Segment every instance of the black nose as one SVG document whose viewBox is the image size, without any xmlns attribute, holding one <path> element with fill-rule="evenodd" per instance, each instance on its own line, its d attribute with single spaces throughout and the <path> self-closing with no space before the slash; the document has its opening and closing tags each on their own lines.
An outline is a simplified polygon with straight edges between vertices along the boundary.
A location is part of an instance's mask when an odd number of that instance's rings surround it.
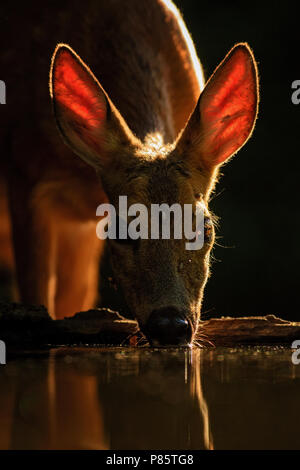
<svg viewBox="0 0 300 470">
<path fill-rule="evenodd" d="M 192 327 L 190 321 L 174 307 L 169 307 L 156 310 L 152 312 L 144 328 L 143 329 L 150 343 L 154 345 L 186 345 L 191 342 L 192 334 Z"/>
</svg>

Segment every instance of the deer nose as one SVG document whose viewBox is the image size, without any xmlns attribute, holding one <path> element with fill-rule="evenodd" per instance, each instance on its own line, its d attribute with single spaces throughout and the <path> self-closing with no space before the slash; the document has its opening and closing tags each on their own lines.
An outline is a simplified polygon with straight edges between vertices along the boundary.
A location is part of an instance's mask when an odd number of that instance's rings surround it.
<svg viewBox="0 0 300 470">
<path fill-rule="evenodd" d="M 187 345 L 191 342 L 192 336 L 192 327 L 190 322 L 177 308 L 171 307 L 153 310 L 143 330 L 151 344 L 155 346 L 160 345 L 168 345 L 172 346 L 176 345 Z"/>
</svg>

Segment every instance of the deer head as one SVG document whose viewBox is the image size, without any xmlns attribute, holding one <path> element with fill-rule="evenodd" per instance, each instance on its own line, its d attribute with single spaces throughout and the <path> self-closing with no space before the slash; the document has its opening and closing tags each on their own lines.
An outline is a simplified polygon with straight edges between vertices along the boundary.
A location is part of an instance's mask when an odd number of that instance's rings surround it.
<svg viewBox="0 0 300 470">
<path fill-rule="evenodd" d="M 143 204 L 149 208 L 153 204 L 190 204 L 195 212 L 198 207 L 204 212 L 204 246 L 198 250 L 186 250 L 185 239 L 122 239 L 108 240 L 116 278 L 120 283 L 128 304 L 138 321 L 141 328 L 152 344 L 190 344 L 197 327 L 204 289 L 209 273 L 209 255 L 214 242 L 214 223 L 208 207 L 210 193 L 214 187 L 220 166 L 230 158 L 247 142 L 254 128 L 258 106 L 258 78 L 255 60 L 248 44 L 238 44 L 229 53 L 215 71 L 207 83 L 185 127 L 173 143 L 165 145 L 161 135 L 151 133 L 142 141 L 136 137 L 110 99 L 108 94 L 85 64 L 69 46 L 60 43 L 53 54 L 50 77 L 50 89 L 57 124 L 64 140 L 78 156 L 94 168 L 111 204 L 118 208 L 118 196 L 127 195 L 129 204 Z"/>
</svg>

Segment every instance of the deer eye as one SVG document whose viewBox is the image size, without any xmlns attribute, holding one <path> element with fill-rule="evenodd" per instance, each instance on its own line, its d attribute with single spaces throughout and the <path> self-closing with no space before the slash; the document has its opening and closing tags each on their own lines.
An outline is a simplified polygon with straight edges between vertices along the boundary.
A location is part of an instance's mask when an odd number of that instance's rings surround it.
<svg viewBox="0 0 300 470">
<path fill-rule="evenodd" d="M 208 217 L 204 217 L 204 241 L 207 242 L 211 241 L 213 233 L 213 225 L 212 220 Z"/>
</svg>

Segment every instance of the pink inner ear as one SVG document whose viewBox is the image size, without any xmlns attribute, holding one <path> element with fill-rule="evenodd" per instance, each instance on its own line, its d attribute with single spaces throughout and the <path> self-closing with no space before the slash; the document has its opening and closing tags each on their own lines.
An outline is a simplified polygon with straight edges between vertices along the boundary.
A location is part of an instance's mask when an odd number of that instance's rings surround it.
<svg viewBox="0 0 300 470">
<path fill-rule="evenodd" d="M 239 149 L 245 142 L 251 133 L 252 128 L 255 120 L 257 100 L 256 78 L 256 74 L 253 62 L 249 51 L 245 48 L 237 47 L 225 60 L 215 72 L 204 91 L 200 101 L 201 112 L 206 152 L 207 157 L 210 163 L 215 164 L 221 163 Z"/>
<path fill-rule="evenodd" d="M 61 112 L 70 114 L 68 119 L 78 121 L 86 127 L 93 129 L 101 127 L 106 117 L 106 105 L 104 96 L 99 91 L 99 89 L 90 71 L 81 62 L 79 58 L 75 58 L 71 52 L 67 49 L 59 50 L 55 62 L 53 88 L 54 96 L 57 103 L 61 108 Z"/>
</svg>

